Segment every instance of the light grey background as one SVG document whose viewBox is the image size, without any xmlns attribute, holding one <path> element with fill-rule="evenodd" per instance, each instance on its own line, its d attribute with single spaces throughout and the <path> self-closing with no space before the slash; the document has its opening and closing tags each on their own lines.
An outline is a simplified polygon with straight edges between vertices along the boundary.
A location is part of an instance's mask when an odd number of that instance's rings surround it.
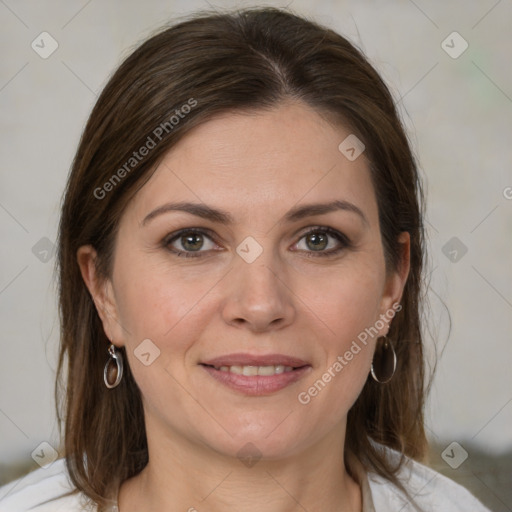
<svg viewBox="0 0 512 512">
<path fill-rule="evenodd" d="M 431 285 L 431 332 L 441 354 L 429 404 L 427 417 L 430 438 L 444 446 L 454 441 L 498 454 L 512 449 L 512 263 L 512 58 L 512 3 L 508 1 L 448 2 L 405 1 L 296 1 L 262 3 L 258 5 L 286 6 L 334 28 L 360 46 L 386 80 L 398 101 L 426 182 Z M 0 228 L 2 250 L 0 264 L 1 350 L 0 361 L 0 461 L 29 460 L 31 452 L 44 440 L 58 448 L 53 399 L 53 383 L 59 330 L 53 270 L 55 257 L 44 263 L 44 237 L 55 242 L 61 194 L 83 126 L 100 90 L 113 70 L 134 46 L 157 28 L 181 15 L 210 5 L 203 1 L 65 1 L 26 1 L 0 0 L 2 63 L 0 71 L 1 145 Z M 58 42 L 58 49 L 46 59 L 41 58 L 30 45 L 45 30 Z M 470 45 L 457 59 L 450 57 L 441 44 L 454 30 Z M 218 8 L 255 5 L 247 2 L 211 1 Z M 452 52 L 462 48 L 460 41 L 451 37 L 446 42 Z M 468 250 L 463 256 L 460 247 L 448 242 L 455 236 Z M 451 314 L 452 327 L 448 341 L 448 315 L 443 302 Z"/>
</svg>

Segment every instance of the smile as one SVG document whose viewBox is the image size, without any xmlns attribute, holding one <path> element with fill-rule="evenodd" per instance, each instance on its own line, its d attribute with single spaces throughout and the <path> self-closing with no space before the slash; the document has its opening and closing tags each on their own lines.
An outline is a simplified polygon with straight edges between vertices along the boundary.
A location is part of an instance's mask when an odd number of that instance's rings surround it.
<svg viewBox="0 0 512 512">
<path fill-rule="evenodd" d="M 244 366 L 236 365 L 231 366 L 227 366 L 213 367 L 217 370 L 234 373 L 239 375 L 250 376 L 254 376 L 258 375 L 263 376 L 269 376 L 277 374 L 281 374 L 285 372 L 290 372 L 294 370 L 294 368 L 290 366 L 279 365 L 261 366 L 254 366 L 248 365 Z"/>
<path fill-rule="evenodd" d="M 254 364 L 258 362 L 253 358 L 250 364 L 242 364 L 241 361 L 225 361 L 210 361 L 207 363 L 200 363 L 200 365 L 208 374 L 211 377 L 221 384 L 233 390 L 245 395 L 256 396 L 262 396 L 271 394 L 283 389 L 299 380 L 313 369 L 310 365 L 301 360 L 293 360 L 289 359 L 280 362 L 289 364 L 269 364 L 270 361 L 261 361 L 267 364 Z"/>
</svg>

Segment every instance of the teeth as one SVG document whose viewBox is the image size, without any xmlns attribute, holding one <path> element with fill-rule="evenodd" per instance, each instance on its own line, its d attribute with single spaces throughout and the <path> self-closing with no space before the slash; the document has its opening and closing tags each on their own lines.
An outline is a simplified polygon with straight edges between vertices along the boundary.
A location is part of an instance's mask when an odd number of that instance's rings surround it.
<svg viewBox="0 0 512 512">
<path fill-rule="evenodd" d="M 263 376 L 270 376 L 283 373 L 292 371 L 294 367 L 281 365 L 259 366 L 253 366 L 249 365 L 245 366 L 234 365 L 232 366 L 226 366 L 214 367 L 218 370 L 225 372 L 229 372 L 240 375 L 249 376 L 254 376 L 258 375 Z"/>
<path fill-rule="evenodd" d="M 243 375 L 246 376 L 253 376 L 258 375 L 258 371 L 259 367 L 253 366 L 244 366 L 242 372 Z"/>
<path fill-rule="evenodd" d="M 260 366 L 258 367 L 257 368 L 257 374 L 259 375 L 268 376 L 273 375 L 276 373 L 275 370 L 275 366 Z"/>
</svg>

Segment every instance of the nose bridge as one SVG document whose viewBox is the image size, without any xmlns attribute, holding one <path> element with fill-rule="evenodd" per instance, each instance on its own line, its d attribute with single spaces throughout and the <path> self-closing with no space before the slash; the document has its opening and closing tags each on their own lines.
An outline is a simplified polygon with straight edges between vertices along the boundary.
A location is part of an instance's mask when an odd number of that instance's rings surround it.
<svg viewBox="0 0 512 512">
<path fill-rule="evenodd" d="M 223 315 L 226 322 L 239 325 L 244 324 L 254 330 L 262 331 L 272 326 L 285 325 L 293 320 L 294 312 L 292 295 L 286 282 L 286 274 L 276 252 L 270 246 L 270 238 L 265 239 L 268 243 L 259 242 L 248 236 L 237 248 L 237 253 L 233 269 L 230 275 L 231 284 L 226 299 Z"/>
</svg>

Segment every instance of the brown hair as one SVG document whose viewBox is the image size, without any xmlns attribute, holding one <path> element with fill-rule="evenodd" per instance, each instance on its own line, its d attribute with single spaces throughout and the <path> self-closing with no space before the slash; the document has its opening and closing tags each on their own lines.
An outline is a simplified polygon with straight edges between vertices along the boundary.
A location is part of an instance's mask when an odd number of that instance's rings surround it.
<svg viewBox="0 0 512 512">
<path fill-rule="evenodd" d="M 398 363 L 395 376 L 386 386 L 369 379 L 348 415 L 346 445 L 367 467 L 398 485 L 396 469 L 370 440 L 377 441 L 413 458 L 422 459 L 427 445 L 423 422 L 425 391 L 420 305 L 424 248 L 422 192 L 415 161 L 388 88 L 360 51 L 338 33 L 284 10 L 265 8 L 222 13 L 200 13 L 150 37 L 124 61 L 110 79 L 96 103 L 85 128 L 70 173 L 61 216 L 59 239 L 61 342 L 56 391 L 59 422 L 65 417 L 65 448 L 68 471 L 75 486 L 99 505 L 105 505 L 105 497 L 122 481 L 139 473 L 147 463 L 148 457 L 141 395 L 125 357 L 125 374 L 119 386 L 112 391 L 105 389 L 102 372 L 106 361 L 108 343 L 93 301 L 82 279 L 77 261 L 77 248 L 90 243 L 98 253 L 98 271 L 102 277 L 110 276 L 117 226 L 126 205 L 150 175 L 167 151 L 194 127 L 222 112 L 268 109 L 287 99 L 302 101 L 332 122 L 349 128 L 365 145 L 379 210 L 380 225 L 388 270 L 399 265 L 398 235 L 405 230 L 411 237 L 411 266 L 402 299 L 403 308 L 393 321 L 388 337 L 394 342 Z M 131 162 L 132 154 L 148 142 L 150 136 L 156 144 L 141 161 Z M 65 368 L 67 381 L 65 394 L 61 391 Z M 58 411 L 63 394 L 63 415 Z"/>
</svg>

